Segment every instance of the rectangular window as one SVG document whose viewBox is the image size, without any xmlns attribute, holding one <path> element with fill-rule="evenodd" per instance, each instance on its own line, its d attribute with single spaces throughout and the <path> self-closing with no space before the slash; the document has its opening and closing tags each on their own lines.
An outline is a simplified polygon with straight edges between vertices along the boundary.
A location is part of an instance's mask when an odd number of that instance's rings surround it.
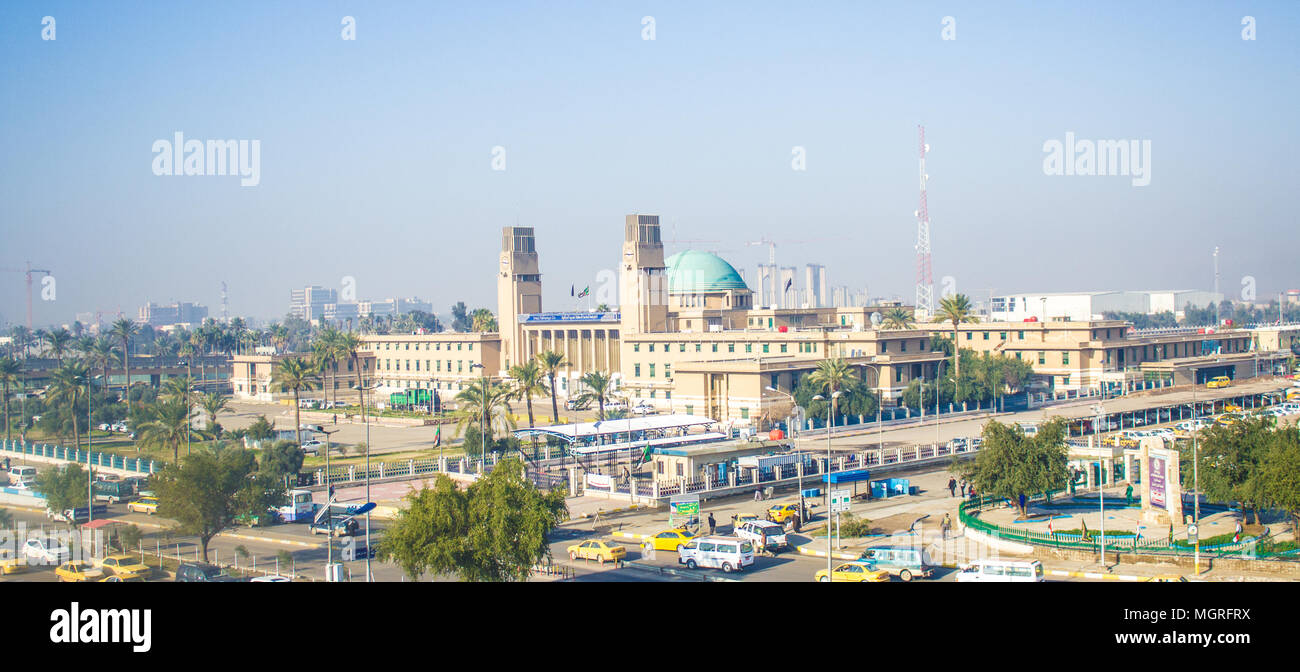
<svg viewBox="0 0 1300 672">
<path fill-rule="evenodd" d="M 1007 340 L 1007 332 L 1000 332 L 1000 340 L 1004 340 L 1003 341 Z"/>
<path fill-rule="evenodd" d="M 696 344 L 695 345 L 695 352 L 700 352 L 701 350 L 701 345 L 702 344 L 698 343 Z"/>
<path fill-rule="evenodd" d="M 685 405 L 685 413 L 688 415 L 693 415 L 694 411 L 694 406 L 690 404 L 686 404 L 688 405 Z"/>
<path fill-rule="evenodd" d="M 679 352 L 686 352 L 686 345 L 687 344 L 683 343 L 679 345 Z"/>
<path fill-rule="evenodd" d="M 671 363 L 664 363 L 664 378 L 671 378 Z"/>
<path fill-rule="evenodd" d="M 1025 332 L 1023 331 L 1019 331 L 1018 334 L 1018 340 L 1024 340 L 1025 336 L 1024 337 Z"/>
<path fill-rule="evenodd" d="M 665 393 L 665 399 L 670 401 L 671 397 L 671 390 L 666 390 Z"/>
<path fill-rule="evenodd" d="M 747 343 L 746 345 L 745 343 L 745 352 L 748 353 L 752 353 L 752 344 Z"/>
<path fill-rule="evenodd" d="M 746 406 L 741 409 L 741 419 L 746 420 L 749 418 L 749 410 Z"/>
<path fill-rule="evenodd" d="M 966 340 L 972 340 L 972 332 L 968 331 L 965 335 L 966 336 Z"/>
<path fill-rule="evenodd" d="M 1045 359 L 1046 359 L 1044 351 L 1039 351 L 1038 356 L 1038 363 L 1041 365 L 1045 365 Z"/>
<path fill-rule="evenodd" d="M 415 369 L 416 371 L 420 371 L 420 362 L 419 360 L 415 360 Z"/>
<path fill-rule="evenodd" d="M 770 377 L 770 386 L 775 389 L 778 389 L 778 374 L 771 374 Z"/>
<path fill-rule="evenodd" d="M 437 360 L 437 364 L 436 368 L 438 372 L 442 372 L 442 367 L 441 360 Z"/>
<path fill-rule="evenodd" d="M 1069 365 L 1070 359 L 1069 352 L 1062 352 L 1062 365 Z"/>
<path fill-rule="evenodd" d="M 462 348 L 463 343 L 457 343 L 457 349 L 459 352 Z"/>
<path fill-rule="evenodd" d="M 655 352 L 655 345 L 654 343 L 650 343 L 648 349 L 649 352 Z"/>
<path fill-rule="evenodd" d="M 650 392 L 650 398 L 652 399 L 656 398 L 656 390 L 652 389 Z"/>
<path fill-rule="evenodd" d="M 638 363 L 634 364 L 634 377 L 640 377 L 641 373 L 640 365 L 641 364 Z"/>
<path fill-rule="evenodd" d="M 464 364 L 463 360 L 458 360 L 457 363 L 457 372 L 459 373 L 463 372 L 463 364 Z"/>
<path fill-rule="evenodd" d="M 895 369 L 895 382 L 901 382 L 902 376 L 902 371 L 901 367 Z"/>
<path fill-rule="evenodd" d="M 655 364 L 650 362 L 649 367 L 649 377 L 653 378 L 654 376 L 655 378 Z"/>
<path fill-rule="evenodd" d="M 735 344 L 733 343 L 728 343 L 728 352 L 730 353 L 734 353 L 735 351 Z"/>
<path fill-rule="evenodd" d="M 718 344 L 713 342 L 712 347 L 712 352 L 716 353 L 717 351 L 718 353 Z"/>
<path fill-rule="evenodd" d="M 906 344 L 907 342 L 908 341 L 905 340 L 901 341 L 901 352 L 906 352 L 907 350 Z"/>
<path fill-rule="evenodd" d="M 989 340 L 989 332 L 985 331 L 984 333 L 983 331 L 983 340 Z"/>
<path fill-rule="evenodd" d="M 640 351 L 640 344 L 638 343 L 634 343 L 633 346 L 633 351 L 639 353 Z"/>
<path fill-rule="evenodd" d="M 882 341 L 881 344 L 881 353 L 887 353 L 888 351 L 888 342 L 886 341 Z"/>
</svg>

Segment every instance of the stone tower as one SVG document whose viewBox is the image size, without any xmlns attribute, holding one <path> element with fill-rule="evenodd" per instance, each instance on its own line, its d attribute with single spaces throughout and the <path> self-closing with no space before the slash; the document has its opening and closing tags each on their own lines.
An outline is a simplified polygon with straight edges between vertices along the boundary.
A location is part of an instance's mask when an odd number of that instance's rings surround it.
<svg viewBox="0 0 1300 672">
<path fill-rule="evenodd" d="M 625 219 L 625 235 L 620 270 L 620 297 L 621 329 L 624 334 L 653 333 L 668 331 L 668 286 L 663 245 L 661 239 L 659 215 L 627 215 Z"/>
<path fill-rule="evenodd" d="M 522 363 L 527 359 L 520 316 L 527 314 L 541 312 L 541 285 L 538 255 L 536 251 L 534 229 L 530 227 L 503 227 L 502 244 L 498 277 L 498 323 L 501 342 L 501 369 L 503 374 L 508 367 Z"/>
</svg>

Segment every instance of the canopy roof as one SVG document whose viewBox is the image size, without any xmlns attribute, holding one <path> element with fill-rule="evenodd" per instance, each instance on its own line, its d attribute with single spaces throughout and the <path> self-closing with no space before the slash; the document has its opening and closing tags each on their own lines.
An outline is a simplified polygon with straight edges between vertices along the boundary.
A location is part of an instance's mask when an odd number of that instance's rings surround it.
<svg viewBox="0 0 1300 672">
<path fill-rule="evenodd" d="M 544 427 L 519 429 L 513 432 L 516 437 L 539 435 L 555 436 L 571 443 L 583 440 L 616 435 L 631 432 L 683 430 L 696 426 L 706 426 L 718 423 L 711 418 L 697 415 L 675 414 L 627 418 L 584 423 L 574 423 Z"/>
</svg>

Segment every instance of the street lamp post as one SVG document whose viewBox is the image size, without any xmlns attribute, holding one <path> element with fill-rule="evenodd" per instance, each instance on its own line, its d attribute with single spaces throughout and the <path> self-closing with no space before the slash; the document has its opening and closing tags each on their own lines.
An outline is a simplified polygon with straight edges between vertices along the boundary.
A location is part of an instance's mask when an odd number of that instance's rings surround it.
<svg viewBox="0 0 1300 672">
<path fill-rule="evenodd" d="M 362 396 L 363 417 L 366 429 L 365 476 L 365 502 L 370 503 L 370 458 L 371 442 L 368 412 L 368 406 L 365 401 L 365 393 L 378 388 L 380 384 L 376 383 L 368 386 L 353 386 Z M 372 582 L 371 562 L 370 513 L 366 511 L 366 528 L 365 534 L 366 546 L 365 551 L 366 557 L 366 582 Z"/>
<path fill-rule="evenodd" d="M 1104 498 L 1104 484 L 1106 473 L 1106 463 L 1104 459 L 1100 462 L 1098 485 L 1099 489 L 1100 517 L 1100 541 L 1101 563 L 1105 568 L 1105 531 Z M 1092 408 L 1098 413 L 1098 422 L 1104 414 L 1104 408 L 1100 403 Z"/>
<path fill-rule="evenodd" d="M 1194 546 L 1194 572 L 1199 578 L 1199 538 L 1199 473 L 1198 442 L 1197 437 L 1199 430 L 1197 417 L 1196 386 L 1195 376 L 1194 375 L 1192 389 L 1193 395 L 1192 430 L 1194 458 L 1193 457 L 1194 471 L 1194 522 L 1198 529 L 1198 533 Z"/>
<path fill-rule="evenodd" d="M 87 376 L 87 400 L 88 406 L 87 421 L 87 463 L 88 485 L 88 504 L 87 508 L 88 514 L 88 523 L 93 521 L 93 474 L 91 456 L 93 445 L 93 438 L 91 433 L 93 418 L 93 410 L 92 389 L 93 379 L 98 377 Z"/>
<path fill-rule="evenodd" d="M 841 395 L 841 391 L 834 391 L 829 400 L 821 395 L 816 395 L 812 399 L 828 401 L 827 414 L 828 419 L 827 426 L 827 463 L 825 476 L 827 491 L 827 525 L 826 529 L 827 537 L 827 572 L 828 582 L 833 581 L 832 570 L 831 530 L 830 504 L 831 470 L 832 451 L 831 436 L 832 407 L 835 400 Z"/>
<path fill-rule="evenodd" d="M 331 431 L 327 430 L 321 432 L 326 435 L 325 454 L 325 463 L 324 480 L 326 485 L 327 531 L 327 580 L 329 580 L 329 573 L 332 566 L 332 541 L 334 530 L 332 523 L 332 507 L 333 489 L 330 472 L 329 456 L 331 444 L 330 436 L 340 430 L 335 429 Z M 370 550 L 367 546 L 367 555 Z"/>
</svg>

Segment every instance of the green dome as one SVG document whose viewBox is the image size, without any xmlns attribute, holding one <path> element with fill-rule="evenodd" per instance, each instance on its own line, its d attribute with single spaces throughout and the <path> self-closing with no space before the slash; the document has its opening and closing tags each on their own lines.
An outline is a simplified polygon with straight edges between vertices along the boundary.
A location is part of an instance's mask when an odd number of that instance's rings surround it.
<svg viewBox="0 0 1300 672">
<path fill-rule="evenodd" d="M 673 255 L 665 261 L 668 274 L 668 288 L 670 293 L 683 293 L 687 294 L 729 290 L 746 290 L 747 286 L 734 267 L 718 256 L 707 252 L 688 250 Z"/>
</svg>

